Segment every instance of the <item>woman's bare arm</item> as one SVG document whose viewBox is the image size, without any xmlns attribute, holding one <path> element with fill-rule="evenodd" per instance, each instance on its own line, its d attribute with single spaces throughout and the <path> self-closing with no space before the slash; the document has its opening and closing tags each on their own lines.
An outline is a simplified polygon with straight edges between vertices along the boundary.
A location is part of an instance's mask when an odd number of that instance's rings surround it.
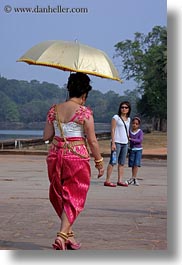
<svg viewBox="0 0 182 265">
<path fill-rule="evenodd" d="M 46 122 L 43 134 L 43 140 L 45 141 L 50 140 L 54 137 L 54 133 L 55 134 L 53 125 L 47 121 Z"/>
<path fill-rule="evenodd" d="M 84 124 L 84 128 L 88 142 L 91 152 L 95 160 L 95 162 L 97 161 L 101 161 L 104 159 L 101 157 L 99 145 L 95 134 L 94 123 L 93 116 L 92 116 L 88 119 L 90 120 L 86 119 Z M 104 168 L 103 166 L 99 168 L 97 168 L 99 173 L 98 172 L 98 177 L 101 177 L 104 173 Z"/>
<path fill-rule="evenodd" d="M 115 139 L 115 134 L 116 124 L 116 120 L 114 119 L 112 119 L 111 124 L 111 139 L 112 143 L 110 144 L 112 144 L 111 148 L 112 150 L 116 150 Z"/>
</svg>

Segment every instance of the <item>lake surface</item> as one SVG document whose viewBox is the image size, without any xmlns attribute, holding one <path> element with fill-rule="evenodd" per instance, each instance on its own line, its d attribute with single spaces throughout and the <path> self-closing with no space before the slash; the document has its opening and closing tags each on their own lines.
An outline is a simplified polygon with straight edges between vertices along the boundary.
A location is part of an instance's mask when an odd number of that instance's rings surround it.
<svg viewBox="0 0 182 265">
<path fill-rule="evenodd" d="M 40 138 L 42 136 L 43 132 L 42 130 L 0 130 L 0 140 L 15 139 L 20 139 L 24 138 L 22 139 L 35 138 Z"/>
<path fill-rule="evenodd" d="M 0 140 L 17 139 L 22 139 L 37 138 L 41 138 L 43 134 L 43 130 L 0 130 Z M 110 124 L 102 123 L 95 123 L 95 129 L 96 133 L 109 132 L 110 130 Z"/>
</svg>

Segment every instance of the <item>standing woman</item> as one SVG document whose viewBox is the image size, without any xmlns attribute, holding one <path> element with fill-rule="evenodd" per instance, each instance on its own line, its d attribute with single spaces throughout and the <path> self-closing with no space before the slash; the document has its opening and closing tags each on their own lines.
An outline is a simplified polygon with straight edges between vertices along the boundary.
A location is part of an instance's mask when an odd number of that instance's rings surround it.
<svg viewBox="0 0 182 265">
<path fill-rule="evenodd" d="M 111 123 L 111 154 L 109 163 L 107 168 L 107 172 L 106 181 L 104 182 L 104 186 L 111 187 L 122 186 L 127 187 L 128 185 L 127 183 L 123 182 L 124 166 L 126 159 L 128 148 L 128 135 L 130 124 L 130 118 L 131 106 L 129 102 L 128 101 L 125 101 L 121 102 L 118 110 L 118 114 L 113 116 Z M 111 175 L 113 170 L 114 164 L 112 160 L 112 156 L 114 151 L 116 151 L 116 164 L 118 164 L 118 178 L 117 185 L 111 182 L 110 181 Z"/>
<path fill-rule="evenodd" d="M 53 248 L 57 250 L 62 250 L 71 249 L 75 250 L 80 248 L 80 244 L 76 242 L 72 228 L 72 226 L 76 219 L 79 213 L 83 210 L 87 194 L 90 184 L 90 179 L 91 171 L 89 162 L 90 158 L 86 144 L 86 137 L 95 162 L 95 166 L 98 170 L 98 177 L 100 177 L 104 174 L 103 159 L 101 156 L 98 143 L 95 135 L 93 114 L 91 110 L 84 105 L 86 101 L 88 94 L 91 89 L 89 77 L 85 74 L 81 73 L 75 73 L 70 75 L 67 86 L 69 98 L 66 102 L 52 106 L 48 112 L 43 137 L 44 141 L 53 139 L 52 144 L 47 157 L 48 177 L 49 175 L 50 185 L 49 194 L 50 200 L 57 214 L 61 220 L 60 230 L 57 234 Z"/>
</svg>

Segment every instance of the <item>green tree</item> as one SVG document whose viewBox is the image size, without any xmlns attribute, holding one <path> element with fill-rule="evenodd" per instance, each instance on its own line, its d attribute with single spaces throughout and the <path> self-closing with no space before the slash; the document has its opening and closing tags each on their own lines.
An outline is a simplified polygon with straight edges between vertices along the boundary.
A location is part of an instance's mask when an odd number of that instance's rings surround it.
<svg viewBox="0 0 182 265">
<path fill-rule="evenodd" d="M 19 120 L 19 112 L 16 104 L 7 96 L 2 92 L 0 90 L 0 121 L 3 122 L 18 122 Z"/>
<path fill-rule="evenodd" d="M 131 90 L 127 89 L 129 90 L 124 91 L 123 101 L 125 100 L 130 102 L 131 106 L 131 115 L 130 113 L 131 117 L 138 115 L 139 117 L 140 115 L 140 113 L 138 113 L 138 109 L 137 108 L 138 102 L 140 102 L 140 97 L 139 93 L 137 89 Z"/>
<path fill-rule="evenodd" d="M 87 102 L 87 106 L 90 106 L 93 111 L 94 115 L 95 122 L 99 122 L 110 123 L 112 116 L 116 113 L 117 113 L 119 105 L 121 101 L 121 97 L 119 95 L 112 91 L 110 91 L 104 94 L 102 92 L 94 90 L 92 90 L 89 94 L 89 96 Z"/>
<path fill-rule="evenodd" d="M 33 122 L 38 122 L 45 121 L 46 119 L 46 114 L 49 108 L 50 108 L 50 104 L 47 102 L 39 100 L 34 100 L 32 101 L 20 106 L 20 116 L 22 121 L 26 123 Z"/>
<path fill-rule="evenodd" d="M 116 57 L 121 58 L 122 66 L 122 70 L 124 77 L 128 80 L 133 79 L 137 82 L 138 86 L 138 91 L 140 92 L 141 98 L 138 103 L 138 109 L 141 114 L 151 119 L 152 118 L 155 125 L 157 120 L 158 127 L 154 129 L 163 130 L 162 126 L 167 118 L 167 34 L 166 27 L 156 26 L 146 35 L 139 33 L 135 33 L 134 41 L 128 40 L 120 42 L 115 45 L 116 51 Z"/>
<path fill-rule="evenodd" d="M 9 80 L 0 76 L 0 122 L 6 122 L 18 121 L 25 124 L 33 122 L 38 124 L 38 129 L 41 122 L 45 122 L 47 112 L 53 103 L 55 104 L 61 101 L 65 101 L 67 96 L 67 90 L 65 86 L 62 88 L 56 85 L 45 82 L 41 83 L 39 81 L 33 80 L 29 82 L 20 80 Z M 121 96 L 112 91 L 105 93 L 96 90 L 92 90 L 89 95 L 86 105 L 90 107 L 93 111 L 95 122 L 106 123 L 110 123 L 113 115 L 117 113 L 120 102 L 124 100 L 128 100 L 132 103 L 132 108 L 134 111 L 135 99 L 134 92 L 125 92 L 125 96 Z"/>
</svg>

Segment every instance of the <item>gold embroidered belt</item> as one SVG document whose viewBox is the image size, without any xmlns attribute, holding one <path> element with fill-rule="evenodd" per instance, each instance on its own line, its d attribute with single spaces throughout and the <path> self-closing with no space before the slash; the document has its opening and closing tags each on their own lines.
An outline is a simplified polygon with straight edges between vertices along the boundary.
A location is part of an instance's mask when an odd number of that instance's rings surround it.
<svg viewBox="0 0 182 265">
<path fill-rule="evenodd" d="M 83 140 L 76 140 L 74 141 L 69 141 L 65 142 L 65 141 L 62 142 L 64 147 L 72 147 L 80 145 L 86 145 L 86 142 Z M 53 144 L 57 146 L 60 142 L 59 140 L 58 142 L 58 140 L 54 138 L 52 142 Z"/>
<path fill-rule="evenodd" d="M 77 155 L 82 158 L 89 158 L 89 154 L 85 155 L 83 155 L 79 153 L 73 149 L 74 146 L 85 145 L 87 149 L 86 141 L 85 140 L 65 141 L 66 140 L 62 141 L 58 141 L 58 140 L 54 138 L 52 142 L 55 146 L 59 147 L 59 144 L 62 143 L 62 147 L 61 145 L 62 148 L 70 150 L 70 151 L 76 155 Z M 87 151 L 88 153 L 88 148 Z"/>
</svg>

